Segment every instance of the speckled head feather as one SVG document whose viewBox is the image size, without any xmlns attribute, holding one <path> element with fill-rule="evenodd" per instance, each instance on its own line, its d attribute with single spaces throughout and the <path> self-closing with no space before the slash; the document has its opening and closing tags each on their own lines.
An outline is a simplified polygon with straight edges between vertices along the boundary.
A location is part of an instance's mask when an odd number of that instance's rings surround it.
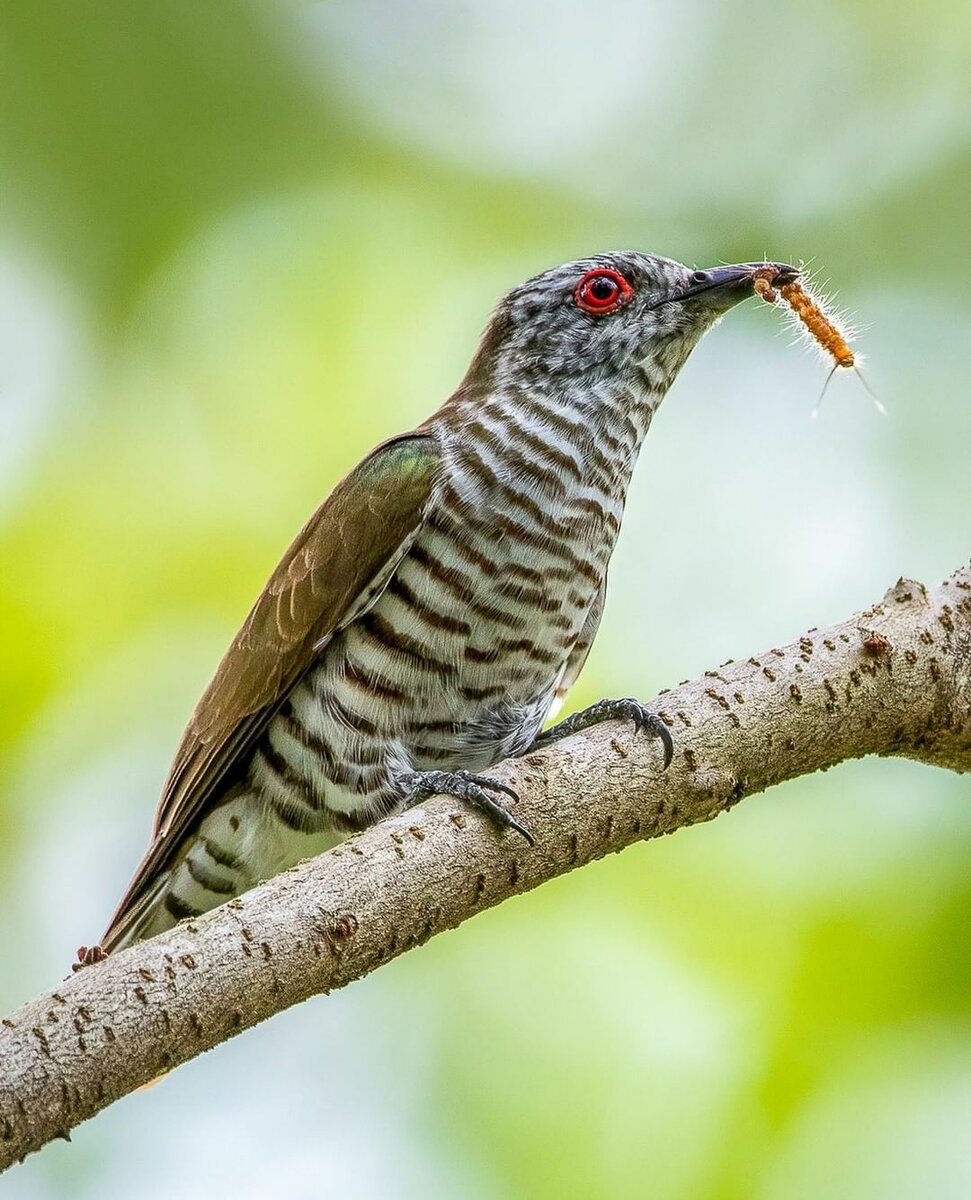
<svg viewBox="0 0 971 1200">
<path fill-rule="evenodd" d="M 496 306 L 466 379 L 479 385 L 574 386 L 616 375 L 638 389 L 665 391 L 703 333 L 726 311 L 752 293 L 751 273 L 763 264 L 744 264 L 698 271 L 670 259 L 631 250 L 600 254 L 559 266 L 535 276 L 509 291 Z M 615 308 L 600 312 L 587 311 L 577 301 L 577 290 L 584 279 L 599 271 L 615 273 L 630 287 L 629 295 Z M 795 274 L 792 269 L 777 263 L 780 271 Z"/>
</svg>

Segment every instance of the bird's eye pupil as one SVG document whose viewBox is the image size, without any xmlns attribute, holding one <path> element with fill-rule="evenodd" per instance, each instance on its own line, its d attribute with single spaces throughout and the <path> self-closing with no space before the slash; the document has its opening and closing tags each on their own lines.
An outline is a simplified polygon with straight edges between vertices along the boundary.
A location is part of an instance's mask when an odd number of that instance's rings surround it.
<svg viewBox="0 0 971 1200">
<path fill-rule="evenodd" d="M 701 284 L 705 283 L 709 281 L 709 276 L 708 272 L 701 270 L 693 271 L 691 278 L 694 283 Z"/>
<path fill-rule="evenodd" d="M 617 284 L 611 279 L 607 277 L 599 277 L 592 282 L 590 286 L 590 290 L 593 297 L 598 300 L 603 301 L 611 299 L 617 289 Z"/>
<path fill-rule="evenodd" d="M 630 300 L 633 295 L 633 288 L 626 278 L 618 272 L 609 268 L 595 268 L 587 273 L 577 284 L 573 293 L 573 300 L 580 309 L 593 315 L 600 316 L 612 313 Z"/>
</svg>

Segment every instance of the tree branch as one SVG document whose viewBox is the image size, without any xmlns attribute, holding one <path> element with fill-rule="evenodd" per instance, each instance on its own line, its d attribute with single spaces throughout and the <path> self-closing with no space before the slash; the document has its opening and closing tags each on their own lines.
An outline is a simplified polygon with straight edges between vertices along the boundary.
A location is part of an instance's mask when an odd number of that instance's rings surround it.
<svg viewBox="0 0 971 1200">
<path fill-rule="evenodd" d="M 875 607 L 825 631 L 812 630 L 797 642 L 724 667 L 657 697 L 654 707 L 673 730 L 676 749 L 673 765 L 663 773 L 659 745 L 613 722 L 501 767 L 496 773 L 522 796 L 516 814 L 536 836 L 535 848 L 453 801 L 437 798 L 390 819 L 205 916 L 84 970 L 0 1023 L 0 1170 L 157 1076 L 300 1000 L 344 985 L 476 913 L 612 851 L 713 817 L 750 795 L 782 781 L 868 754 L 903 756 L 958 771 L 971 771 L 971 566 L 964 566 L 934 592 L 902 579 Z"/>
</svg>

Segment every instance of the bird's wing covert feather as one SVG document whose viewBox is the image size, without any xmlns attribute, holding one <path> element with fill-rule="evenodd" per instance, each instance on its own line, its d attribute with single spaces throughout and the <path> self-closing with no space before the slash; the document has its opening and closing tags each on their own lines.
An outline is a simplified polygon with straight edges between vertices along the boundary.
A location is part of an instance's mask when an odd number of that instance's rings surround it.
<svg viewBox="0 0 971 1200">
<path fill-rule="evenodd" d="M 305 525 L 283 557 L 219 665 L 191 717 L 165 783 L 156 814 L 152 842 L 109 926 L 107 940 L 166 866 L 199 815 L 246 758 L 278 705 L 315 661 L 326 640 L 374 602 L 419 531 L 440 474 L 441 450 L 433 434 L 414 433 L 399 436 L 380 445 L 341 481 Z"/>
</svg>

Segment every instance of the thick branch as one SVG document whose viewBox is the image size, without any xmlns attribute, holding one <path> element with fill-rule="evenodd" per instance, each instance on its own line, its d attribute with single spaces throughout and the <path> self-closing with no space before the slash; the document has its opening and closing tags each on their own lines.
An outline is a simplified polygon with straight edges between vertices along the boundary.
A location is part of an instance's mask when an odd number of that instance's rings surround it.
<svg viewBox="0 0 971 1200">
<path fill-rule="evenodd" d="M 659 745 L 613 722 L 501 767 L 497 774 L 521 794 L 516 814 L 534 832 L 535 848 L 453 801 L 438 798 L 384 822 L 200 919 L 84 970 L 0 1024 L 0 1169 L 42 1146 L 140 1085 L 296 1002 L 343 985 L 482 910 L 626 845 L 712 818 L 744 797 L 782 781 L 867 754 L 900 755 L 960 771 L 971 771 L 971 567 L 963 567 L 934 592 L 902 580 L 872 609 L 826 631 L 812 630 L 797 642 L 724 667 L 658 696 L 655 707 L 674 732 L 676 753 L 668 772 L 661 771 Z"/>
</svg>

